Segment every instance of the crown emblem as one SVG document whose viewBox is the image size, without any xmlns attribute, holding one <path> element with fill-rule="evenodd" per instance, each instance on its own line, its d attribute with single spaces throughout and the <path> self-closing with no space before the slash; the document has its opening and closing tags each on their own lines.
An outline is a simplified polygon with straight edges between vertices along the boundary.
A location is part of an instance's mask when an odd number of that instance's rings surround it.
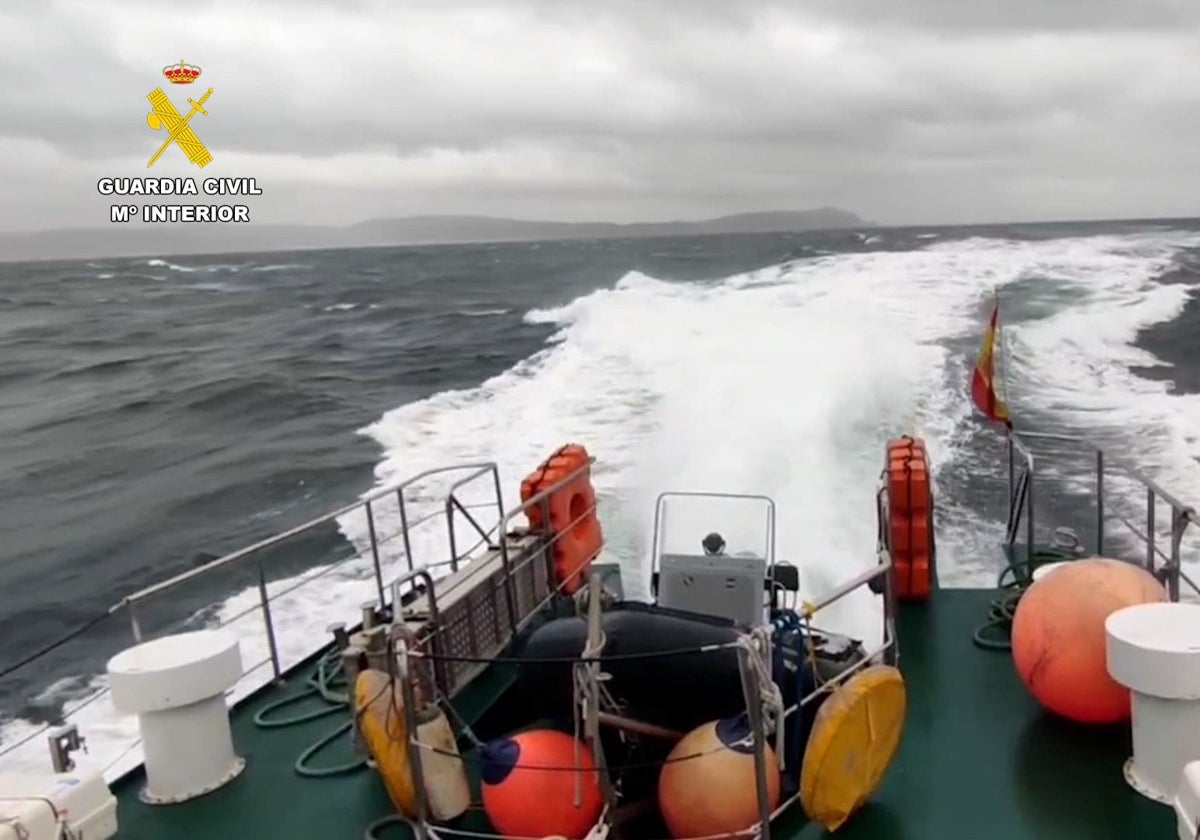
<svg viewBox="0 0 1200 840">
<path fill-rule="evenodd" d="M 198 66 L 188 65 L 181 59 L 177 65 L 168 65 L 161 70 L 163 74 L 172 84 L 192 84 L 201 74 L 201 70 Z"/>
</svg>

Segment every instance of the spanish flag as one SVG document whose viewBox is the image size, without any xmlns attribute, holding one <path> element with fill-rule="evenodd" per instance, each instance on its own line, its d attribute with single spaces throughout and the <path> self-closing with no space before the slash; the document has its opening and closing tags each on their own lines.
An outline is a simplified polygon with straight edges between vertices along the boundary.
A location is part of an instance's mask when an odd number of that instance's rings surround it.
<svg viewBox="0 0 1200 840">
<path fill-rule="evenodd" d="M 988 419 L 1004 423 L 1008 428 L 1012 428 L 1007 405 L 996 392 L 994 351 L 999 332 L 999 301 L 997 296 L 995 301 L 974 369 L 972 383 L 972 395 L 975 405 Z"/>
</svg>

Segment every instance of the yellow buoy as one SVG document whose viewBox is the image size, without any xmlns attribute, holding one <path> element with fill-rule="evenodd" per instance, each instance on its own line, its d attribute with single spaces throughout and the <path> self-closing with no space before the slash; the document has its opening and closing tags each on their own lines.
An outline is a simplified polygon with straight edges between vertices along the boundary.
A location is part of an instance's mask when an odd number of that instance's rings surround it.
<svg viewBox="0 0 1200 840">
<path fill-rule="evenodd" d="M 841 826 L 876 790 L 899 745 L 906 708 L 906 691 L 902 676 L 895 667 L 872 664 L 835 689 L 818 710 L 804 756 L 800 789 L 801 802 L 808 816 L 832 832 Z"/>
<path fill-rule="evenodd" d="M 367 669 L 359 673 L 355 686 L 355 706 L 358 711 L 360 730 L 392 801 L 399 812 L 411 818 L 417 818 L 417 796 L 414 777 L 408 754 L 408 735 L 404 711 L 402 690 L 399 683 L 381 670 Z M 417 741 L 426 746 L 421 755 L 422 777 L 431 815 L 437 820 L 449 820 L 461 815 L 470 805 L 469 784 L 451 727 L 441 709 L 431 706 L 418 713 Z"/>
</svg>

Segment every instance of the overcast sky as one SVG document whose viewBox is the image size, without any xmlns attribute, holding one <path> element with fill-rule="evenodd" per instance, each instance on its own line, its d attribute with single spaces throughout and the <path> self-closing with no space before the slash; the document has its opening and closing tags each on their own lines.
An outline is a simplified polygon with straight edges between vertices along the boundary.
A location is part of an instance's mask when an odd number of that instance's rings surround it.
<svg viewBox="0 0 1200 840">
<path fill-rule="evenodd" d="M 96 179 L 106 176 L 255 176 L 265 195 L 251 200 L 255 222 L 350 222 L 372 217 L 433 213 L 479 213 L 541 219 L 633 221 L 700 218 L 740 211 L 837 205 L 884 224 L 1184 215 L 1200 215 L 1200 0 L 837 0 L 772 4 L 737 0 L 528 0 L 485 2 L 369 0 L 103 0 L 3 0 L 0 9 L 0 229 L 106 225 L 108 200 L 96 195 Z M 172 148 L 151 171 L 144 165 L 163 137 L 145 124 L 146 94 L 160 84 L 180 108 L 212 86 L 207 115 L 191 123 L 216 159 L 201 172 Z M 203 69 L 199 83 L 186 87 L 164 84 L 160 68 L 181 58 Z"/>
</svg>

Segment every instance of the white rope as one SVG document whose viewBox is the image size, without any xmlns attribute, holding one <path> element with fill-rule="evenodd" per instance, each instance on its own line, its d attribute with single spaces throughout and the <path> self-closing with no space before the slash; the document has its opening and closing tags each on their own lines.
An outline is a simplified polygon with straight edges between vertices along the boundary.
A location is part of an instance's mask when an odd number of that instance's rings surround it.
<svg viewBox="0 0 1200 840">
<path fill-rule="evenodd" d="M 782 692 L 772 678 L 771 667 L 768 659 L 770 648 L 770 637 L 765 627 L 758 627 L 747 634 L 739 637 L 738 644 L 747 651 L 749 662 L 754 671 L 758 688 L 759 700 L 762 706 L 765 724 L 774 729 L 774 748 L 780 771 L 785 769 L 784 733 L 785 725 L 785 706 Z"/>
<path fill-rule="evenodd" d="M 575 742 L 575 764 L 578 769 L 574 776 L 574 806 L 581 807 L 583 794 L 582 787 L 583 775 L 581 750 L 584 741 L 598 738 L 598 732 L 591 732 L 592 709 L 599 711 L 602 699 L 600 682 L 608 676 L 600 671 L 599 658 L 606 645 L 606 635 L 601 628 L 598 638 L 593 641 L 590 632 L 580 657 L 588 661 L 575 663 L 573 667 L 574 710 L 573 717 L 573 731 Z M 598 739 L 595 748 L 600 749 Z M 587 728 L 587 732 L 580 731 Z"/>
<path fill-rule="evenodd" d="M 588 832 L 585 836 L 584 840 L 607 840 L 610 831 L 610 827 L 607 821 L 608 815 L 608 809 L 606 805 L 599 820 Z"/>
</svg>

